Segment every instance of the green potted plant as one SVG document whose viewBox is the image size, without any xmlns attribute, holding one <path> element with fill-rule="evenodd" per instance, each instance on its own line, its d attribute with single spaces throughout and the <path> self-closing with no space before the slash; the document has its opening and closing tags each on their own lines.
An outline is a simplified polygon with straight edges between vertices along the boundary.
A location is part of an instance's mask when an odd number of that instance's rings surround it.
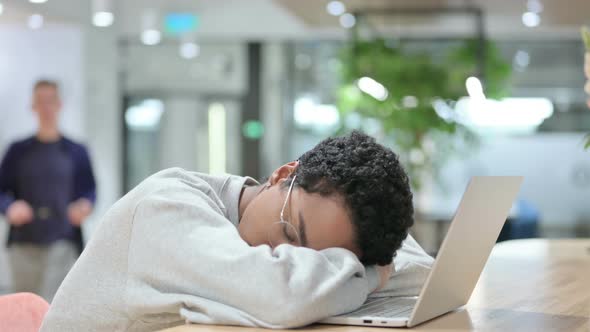
<svg viewBox="0 0 590 332">
<path fill-rule="evenodd" d="M 472 148 L 477 141 L 474 133 L 457 121 L 452 115 L 452 104 L 465 94 L 465 80 L 477 72 L 477 41 L 467 40 L 449 52 L 443 61 L 435 61 L 430 54 L 406 51 L 403 42 L 393 47 L 382 39 L 353 41 L 342 53 L 343 66 L 342 75 L 342 85 L 338 92 L 337 102 L 342 121 L 341 132 L 350 129 L 349 117 L 361 118 L 360 124 L 361 130 L 364 123 L 370 124 L 378 123 L 384 135 L 392 138 L 409 173 L 414 188 L 419 191 L 425 174 L 435 174 L 449 157 L 457 152 Z M 486 94 L 491 97 L 499 97 L 507 93 L 507 84 L 511 71 L 510 65 L 503 60 L 494 44 L 488 40 L 486 44 L 485 82 Z M 447 115 L 435 105 L 446 105 Z"/>
</svg>

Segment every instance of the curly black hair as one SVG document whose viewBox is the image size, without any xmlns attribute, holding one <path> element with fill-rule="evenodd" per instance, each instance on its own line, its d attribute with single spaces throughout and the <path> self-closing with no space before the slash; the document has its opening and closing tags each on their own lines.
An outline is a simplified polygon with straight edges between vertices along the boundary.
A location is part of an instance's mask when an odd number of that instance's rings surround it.
<svg viewBox="0 0 590 332">
<path fill-rule="evenodd" d="M 294 184 L 309 193 L 315 193 L 325 196 L 339 195 L 343 198 L 355 230 L 357 245 L 362 253 L 361 262 L 366 265 L 386 265 L 391 263 L 393 258 L 407 236 L 409 228 L 413 225 L 413 202 L 408 177 L 396 155 L 392 150 L 377 143 L 375 139 L 359 131 L 354 131 L 348 136 L 328 138 L 322 141 L 299 158 L 299 165 L 292 176 L 297 176 Z"/>
</svg>

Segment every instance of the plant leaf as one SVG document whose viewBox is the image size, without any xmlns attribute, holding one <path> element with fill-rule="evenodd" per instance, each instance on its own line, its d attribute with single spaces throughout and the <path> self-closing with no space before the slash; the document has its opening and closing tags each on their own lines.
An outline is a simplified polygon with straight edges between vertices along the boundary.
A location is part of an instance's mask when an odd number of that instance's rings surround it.
<svg viewBox="0 0 590 332">
<path fill-rule="evenodd" d="M 586 51 L 590 52 L 590 31 L 587 26 L 582 26 L 581 31 L 582 38 L 584 42 L 586 50 Z"/>
</svg>

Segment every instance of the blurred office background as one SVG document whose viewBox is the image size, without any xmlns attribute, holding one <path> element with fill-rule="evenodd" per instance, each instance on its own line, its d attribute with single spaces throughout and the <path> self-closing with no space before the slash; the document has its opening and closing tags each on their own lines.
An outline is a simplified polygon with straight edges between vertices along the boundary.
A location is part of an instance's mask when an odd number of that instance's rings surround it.
<svg viewBox="0 0 590 332">
<path fill-rule="evenodd" d="M 467 1 L 439 0 L 344 0 L 192 0 L 83 0 L 0 0 L 0 150 L 3 154 L 11 141 L 32 134 L 36 125 L 29 106 L 32 83 L 42 76 L 60 81 L 64 103 L 61 126 L 65 134 L 88 145 L 97 179 L 98 198 L 95 212 L 83 228 L 87 239 L 107 208 L 148 175 L 173 165 L 202 172 L 243 174 L 261 178 L 331 134 L 360 128 L 396 150 L 412 175 L 418 214 L 414 234 L 429 252 L 435 252 L 471 175 L 525 175 L 525 181 L 502 238 L 535 237 L 578 237 L 590 235 L 590 150 L 584 150 L 584 137 L 590 130 L 590 115 L 584 91 L 583 47 L 579 31 L 581 25 L 590 25 L 590 1 L 527 0 Z M 0 289 L 5 288 L 5 262 L 0 249 Z M 5 238 L 5 222 L 0 223 L 0 235 Z"/>
</svg>

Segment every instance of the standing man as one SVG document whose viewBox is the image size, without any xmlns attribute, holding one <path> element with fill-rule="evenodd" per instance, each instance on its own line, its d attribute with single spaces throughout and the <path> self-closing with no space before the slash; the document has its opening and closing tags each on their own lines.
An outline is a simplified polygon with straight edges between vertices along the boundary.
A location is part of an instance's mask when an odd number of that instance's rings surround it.
<svg viewBox="0 0 590 332">
<path fill-rule="evenodd" d="M 61 134 L 58 127 L 58 116 L 62 106 L 57 82 L 42 79 L 33 85 L 32 108 L 38 119 L 38 130 L 34 136 L 11 144 L 0 165 L 0 210 L 10 225 L 8 241 L 8 253 L 15 292 L 35 292 L 50 302 L 62 281 L 82 250 L 82 239 L 80 226 L 92 210 L 95 199 L 95 182 L 88 154 L 85 147 L 68 139 Z"/>
</svg>

